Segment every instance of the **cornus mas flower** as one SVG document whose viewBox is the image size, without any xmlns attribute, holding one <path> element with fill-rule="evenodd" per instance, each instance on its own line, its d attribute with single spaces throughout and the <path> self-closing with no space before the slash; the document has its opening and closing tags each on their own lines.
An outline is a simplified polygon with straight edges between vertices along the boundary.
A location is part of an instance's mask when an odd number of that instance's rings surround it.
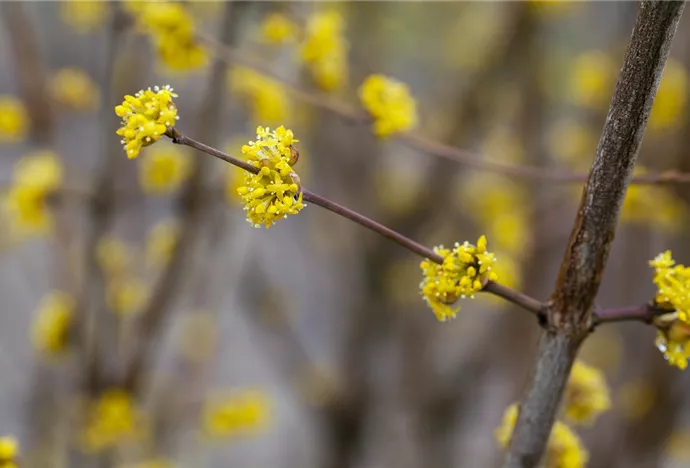
<svg viewBox="0 0 690 468">
<path fill-rule="evenodd" d="M 236 67 L 228 71 L 227 82 L 231 92 L 237 93 L 250 103 L 253 121 L 271 124 L 280 122 L 285 120 L 289 113 L 289 100 L 284 88 L 279 82 L 245 67 Z"/>
<path fill-rule="evenodd" d="M 247 221 L 257 228 L 264 224 L 268 229 L 279 219 L 296 214 L 304 208 L 300 186 L 299 178 L 290 165 L 295 163 L 297 153 L 292 145 L 300 140 L 295 140 L 291 130 L 287 130 L 282 126 L 273 131 L 263 127 L 257 127 L 257 139 L 242 147 L 242 153 L 247 155 L 249 163 L 260 170 L 257 175 L 246 171 L 244 184 L 238 188 L 237 193 L 241 196 L 247 212 Z"/>
<path fill-rule="evenodd" d="M 235 391 L 229 394 L 212 398 L 206 402 L 203 414 L 202 426 L 207 434 L 212 437 L 233 436 L 252 434 L 262 431 L 268 424 L 270 417 L 270 403 L 268 395 L 260 390 L 245 389 Z"/>
<path fill-rule="evenodd" d="M 385 137 L 393 133 L 406 131 L 414 127 L 417 121 L 416 104 L 405 84 L 382 75 L 376 74 L 368 77 L 359 89 L 359 96 L 364 106 L 374 120 L 373 131 L 378 137 Z"/>
<path fill-rule="evenodd" d="M 434 247 L 434 252 L 444 258 L 443 263 L 438 264 L 428 259 L 423 260 L 420 265 L 423 273 L 423 279 L 420 285 L 421 293 L 425 302 L 429 305 L 439 321 L 443 321 L 455 317 L 459 307 L 454 309 L 449 307 L 459 299 L 468 297 L 473 298 L 475 293 L 481 290 L 488 280 L 497 280 L 497 276 L 492 268 L 496 261 L 495 255 L 487 251 L 487 241 L 485 236 L 481 236 L 478 240 L 476 246 L 466 241 L 462 244 L 456 243 L 452 250 L 440 246 Z"/>
<path fill-rule="evenodd" d="M 169 128 L 173 127 L 178 118 L 177 109 L 173 101 L 173 97 L 178 97 L 170 86 L 166 85 L 162 88 L 158 86 L 140 91 L 133 96 L 127 94 L 123 103 L 115 107 L 115 113 L 122 118 L 122 127 L 115 132 L 123 137 L 122 143 L 129 159 L 137 158 L 142 147 L 148 146 L 156 142 Z"/>
<path fill-rule="evenodd" d="M 657 306 L 671 310 L 675 310 L 680 321 L 690 324 L 690 268 L 676 264 L 672 257 L 671 251 L 665 251 L 648 263 L 655 269 L 653 281 L 658 289 L 655 300 Z"/>
<path fill-rule="evenodd" d="M 294 41 L 298 33 L 298 27 L 291 19 L 284 15 L 279 13 L 273 13 L 264 18 L 260 27 L 260 35 L 263 42 L 276 45 L 282 44 Z"/>
<path fill-rule="evenodd" d="M 345 85 L 348 71 L 347 64 L 347 54 L 349 45 L 343 34 L 344 22 L 341 14 L 335 10 L 325 12 L 317 12 L 310 16 L 305 27 L 304 38 L 301 49 L 303 61 L 308 65 L 315 81 L 321 88 L 327 91 L 333 91 Z"/>
<path fill-rule="evenodd" d="M 167 146 L 160 149 L 153 149 L 140 159 L 139 172 L 139 182 L 140 186 L 145 193 L 155 195 L 163 195 L 175 192 L 188 178 L 191 172 L 192 167 L 189 155 L 172 146 Z"/>
<path fill-rule="evenodd" d="M 0 95 L 0 143 L 7 142 L 17 142 L 21 141 L 25 138 L 28 131 L 29 121 L 27 112 L 22 102 L 18 99 L 12 96 L 6 95 Z"/>
<path fill-rule="evenodd" d="M 688 359 L 690 356 L 690 325 L 675 319 L 667 329 L 658 330 L 655 344 L 662 353 L 669 364 L 683 370 L 687 367 Z"/>
<path fill-rule="evenodd" d="M 66 107 L 77 111 L 84 112 L 92 111 L 98 108 L 100 103 L 99 89 L 96 83 L 82 70 L 74 68 L 62 68 L 51 78 L 50 85 L 50 91 L 53 98 L 58 102 Z"/>
<path fill-rule="evenodd" d="M 19 445 L 15 437 L 11 436 L 2 436 L 0 439 L 0 466 L 7 468 L 16 468 L 17 466 L 14 462 L 18 455 L 19 449 Z"/>
<path fill-rule="evenodd" d="M 65 293 L 58 291 L 54 291 L 42 299 L 31 328 L 31 341 L 34 347 L 41 353 L 48 355 L 52 355 L 57 354 L 64 350 L 67 344 L 68 330 L 70 324 L 73 316 L 75 305 L 74 299 Z"/>
<path fill-rule="evenodd" d="M 603 373 L 599 370 L 580 361 L 576 361 L 572 369 L 567 385 L 564 398 L 565 415 L 571 421 L 575 423 L 590 423 L 600 414 L 610 408 L 611 402 L 608 388 Z"/>
<path fill-rule="evenodd" d="M 566 425 L 560 421 L 556 421 L 549 438 L 545 452 L 542 466 L 545 468 L 583 468 L 586 464 L 589 458 L 589 454 L 585 449 L 577 435 Z M 508 448 L 517 419 L 518 415 L 518 408 L 516 404 L 512 404 L 506 409 L 501 426 L 495 432 L 495 437 L 499 445 L 504 449 Z"/>
</svg>

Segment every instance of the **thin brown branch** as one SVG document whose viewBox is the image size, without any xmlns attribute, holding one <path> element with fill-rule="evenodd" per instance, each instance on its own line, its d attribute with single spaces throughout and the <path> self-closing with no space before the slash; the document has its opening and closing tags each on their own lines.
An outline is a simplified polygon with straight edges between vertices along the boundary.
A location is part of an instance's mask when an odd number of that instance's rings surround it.
<svg viewBox="0 0 690 468">
<path fill-rule="evenodd" d="M 409 132 L 390 137 L 422 152 L 455 161 L 475 170 L 492 172 L 510 177 L 565 184 L 583 183 L 588 180 L 588 174 L 565 171 L 556 171 L 535 166 L 518 165 L 488 160 L 475 152 L 447 145 L 427 138 L 418 133 Z M 286 91 L 300 100 L 334 113 L 349 121 L 358 124 L 371 124 L 371 118 L 362 111 L 334 99 L 326 93 L 305 88 L 290 82 L 259 60 L 247 56 L 235 49 L 223 45 L 202 33 L 198 38 L 208 45 L 213 52 L 227 62 L 252 69 L 280 82 Z M 633 176 L 629 183 L 642 185 L 665 184 L 681 184 L 690 183 L 690 174 L 671 170 L 664 172 Z"/>
<path fill-rule="evenodd" d="M 589 332 L 594 303 L 615 231 L 621 207 L 633 170 L 657 89 L 684 4 L 680 2 L 644 1 L 641 5 L 587 183 L 583 192 L 579 212 L 572 231 L 548 314 L 548 329 L 542 336 L 538 357 L 528 390 L 522 403 L 504 466 L 512 468 L 536 467 L 543 455 L 570 371 L 580 345 Z"/>
<path fill-rule="evenodd" d="M 664 309 L 657 307 L 652 303 L 619 308 L 611 308 L 598 310 L 593 314 L 591 330 L 602 324 L 609 323 L 631 321 L 639 321 L 650 325 L 656 317 L 675 312 L 672 310 Z"/>
<path fill-rule="evenodd" d="M 443 258 L 432 250 L 401 234 L 361 214 L 306 189 L 302 187 L 303 199 L 353 221 L 373 231 L 411 251 L 422 257 L 440 264 L 443 262 Z M 258 169 L 251 165 L 215 148 L 202 143 L 183 134 L 179 130 L 172 128 L 166 134 L 174 143 L 191 147 L 255 174 L 258 173 Z M 493 294 L 519 306 L 539 316 L 543 314 L 546 309 L 546 305 L 533 298 L 495 282 L 488 282 L 482 291 Z"/>
</svg>

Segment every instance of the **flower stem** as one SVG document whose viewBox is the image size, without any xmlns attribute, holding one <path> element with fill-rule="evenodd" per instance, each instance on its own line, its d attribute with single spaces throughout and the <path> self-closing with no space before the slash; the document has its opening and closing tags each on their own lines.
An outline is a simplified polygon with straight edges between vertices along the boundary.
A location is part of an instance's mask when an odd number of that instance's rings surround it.
<svg viewBox="0 0 690 468">
<path fill-rule="evenodd" d="M 658 316 L 672 313 L 675 311 L 656 307 L 652 304 L 642 304 L 640 305 L 618 308 L 613 308 L 600 310 L 595 313 L 592 320 L 592 329 L 601 324 L 606 323 L 629 321 L 640 321 L 648 324 L 652 323 L 653 319 Z"/>
</svg>

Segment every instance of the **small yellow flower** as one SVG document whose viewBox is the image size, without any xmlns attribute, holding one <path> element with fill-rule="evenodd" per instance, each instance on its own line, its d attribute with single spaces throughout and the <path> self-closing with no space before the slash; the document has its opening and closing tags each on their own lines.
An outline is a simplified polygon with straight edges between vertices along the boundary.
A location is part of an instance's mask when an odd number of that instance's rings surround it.
<svg viewBox="0 0 690 468">
<path fill-rule="evenodd" d="M 11 436 L 2 436 L 0 439 L 0 462 L 3 467 L 13 468 L 15 465 L 11 463 L 18 455 L 19 449 L 19 445 L 15 437 Z"/>
<path fill-rule="evenodd" d="M 202 67 L 206 65 L 209 59 L 207 51 L 196 39 L 196 26 L 193 18 L 181 3 L 176 2 L 163 1 L 159 2 L 142 2 L 143 4 L 130 5 L 128 9 L 137 17 L 140 29 L 150 34 L 156 46 L 157 51 L 163 63 L 172 70 L 183 71 Z"/>
<path fill-rule="evenodd" d="M 434 247 L 434 252 L 444 258 L 443 264 L 438 264 L 428 259 L 423 260 L 420 265 L 423 273 L 423 279 L 419 286 L 424 300 L 434 313 L 440 322 L 455 317 L 458 310 L 449 307 L 459 299 L 468 297 L 473 298 L 475 293 L 481 290 L 488 280 L 497 280 L 497 276 L 493 270 L 493 266 L 496 261 L 495 255 L 487 251 L 487 238 L 481 235 L 476 246 L 466 241 L 462 244 L 456 243 L 452 250 L 440 246 Z"/>
<path fill-rule="evenodd" d="M 231 393 L 210 399 L 204 406 L 202 426 L 207 434 L 212 437 L 237 436 L 255 434 L 264 430 L 269 422 L 271 411 L 269 397 L 261 390 L 238 390 Z"/>
<path fill-rule="evenodd" d="M 149 289 L 142 281 L 135 278 L 127 277 L 116 277 L 109 281 L 107 289 L 107 299 L 108 305 L 113 312 L 123 317 L 133 315 L 141 311 L 147 300 L 149 293 Z"/>
<path fill-rule="evenodd" d="M 618 69 L 616 65 L 606 53 L 599 51 L 587 51 L 578 56 L 573 63 L 571 90 L 570 95 L 574 102 L 583 107 L 597 109 L 605 108 L 608 104 L 614 91 L 616 77 Z"/>
<path fill-rule="evenodd" d="M 262 41 L 269 44 L 275 44 L 275 45 L 293 42 L 296 38 L 298 31 L 297 25 L 289 18 L 286 15 L 278 13 L 272 13 L 263 20 L 260 27 Z"/>
<path fill-rule="evenodd" d="M 157 86 L 153 89 L 149 88 L 138 92 L 135 96 L 127 95 L 123 103 L 115 107 L 115 113 L 122 118 L 122 127 L 115 132 L 122 137 L 122 143 L 129 159 L 137 158 L 142 147 L 148 146 L 156 142 L 168 129 L 173 127 L 178 119 L 177 108 L 172 99 L 179 96 L 167 85 L 161 88 Z"/>
<path fill-rule="evenodd" d="M 106 236 L 98 240 L 96 247 L 96 258 L 101 269 L 109 276 L 118 276 L 124 273 L 131 262 L 131 256 L 129 247 L 124 241 L 112 236 Z"/>
<path fill-rule="evenodd" d="M 565 392 L 564 401 L 565 415 L 572 423 L 591 423 L 597 416 L 611 407 L 611 401 L 608 387 L 607 387 L 604 375 L 601 371 L 580 361 L 576 361 L 573 366 L 567 385 Z"/>
<path fill-rule="evenodd" d="M 22 102 L 18 99 L 12 96 L 6 95 L 0 95 L 0 143 L 10 143 L 19 142 L 25 139 L 28 131 L 29 124 L 29 120 L 27 112 Z"/>
<path fill-rule="evenodd" d="M 690 268 L 682 265 L 677 265 L 672 258 L 671 251 L 667 250 L 648 263 L 655 269 L 653 281 L 657 288 L 657 293 L 655 299 L 656 304 L 661 307 L 676 311 L 679 320 L 690 325 Z"/>
<path fill-rule="evenodd" d="M 100 104 L 100 100 L 99 89 L 96 83 L 82 70 L 74 68 L 62 68 L 52 77 L 49 85 L 51 94 L 55 101 L 77 111 L 86 112 L 96 110 Z"/>
<path fill-rule="evenodd" d="M 172 219 L 168 219 L 160 222 L 151 229 L 147 237 L 146 248 L 146 262 L 150 267 L 159 268 L 166 266 L 170 260 L 177 244 L 179 236 L 179 227 L 176 221 Z"/>
<path fill-rule="evenodd" d="M 649 129 L 652 131 L 660 131 L 674 128 L 683 121 L 682 117 L 687 103 L 687 97 L 688 79 L 686 70 L 681 63 L 671 57 L 666 63 L 663 74 L 653 105 L 649 119 Z"/>
<path fill-rule="evenodd" d="M 285 120 L 290 114 L 288 97 L 283 86 L 279 82 L 245 67 L 235 67 L 228 71 L 228 85 L 231 91 L 239 94 L 251 104 L 252 118 L 253 122 L 262 122 L 273 125 Z"/>
<path fill-rule="evenodd" d="M 690 325 L 678 320 L 674 320 L 668 329 L 658 330 L 655 345 L 663 354 L 668 363 L 682 370 L 686 369 L 690 355 Z"/>
<path fill-rule="evenodd" d="M 305 37 L 302 46 L 302 58 L 309 66 L 316 83 L 323 89 L 327 91 L 333 91 L 342 87 L 346 81 L 348 71 L 347 66 L 347 56 L 349 45 L 343 34 L 344 22 L 341 14 L 336 11 L 316 12 L 308 19 L 305 31 Z"/>
<path fill-rule="evenodd" d="M 171 194 L 178 190 L 182 185 L 190 176 L 192 167 L 190 158 L 188 154 L 173 146 L 165 146 L 167 147 L 153 149 L 141 158 L 139 166 L 139 183 L 143 191 L 148 194 L 157 195 Z"/>
<path fill-rule="evenodd" d="M 560 421 L 556 421 L 551 432 L 547 445 L 542 466 L 545 468 L 584 468 L 589 458 L 589 454 L 576 434 L 566 425 Z M 501 426 L 495 430 L 495 437 L 499 445 L 504 449 L 508 448 L 517 419 L 518 415 L 518 408 L 516 404 L 512 404 L 506 410 L 504 414 Z"/>
<path fill-rule="evenodd" d="M 63 352 L 67 344 L 68 332 L 73 316 L 75 307 L 75 300 L 64 292 L 54 291 L 42 299 L 37 310 L 31 329 L 31 341 L 34 347 L 41 353 L 49 355 L 56 354 Z"/>
<path fill-rule="evenodd" d="M 417 124 L 416 105 L 405 84 L 382 75 L 371 75 L 364 82 L 359 90 L 360 98 L 364 106 L 374 120 L 373 130 L 376 135 L 384 137 L 394 133 L 408 131 Z"/>
<path fill-rule="evenodd" d="M 111 388 L 103 392 L 98 399 L 89 405 L 87 423 L 81 435 L 81 442 L 88 451 L 98 451 L 114 447 L 127 440 L 140 439 L 146 430 L 142 416 L 136 409 L 129 393 L 121 389 Z"/>
<path fill-rule="evenodd" d="M 296 153 L 292 145 L 300 140 L 295 140 L 291 130 L 287 130 L 281 126 L 274 131 L 261 127 L 257 127 L 257 139 L 242 147 L 242 153 L 248 157 L 248 162 L 261 171 L 257 175 L 246 171 L 244 185 L 238 189 L 238 193 L 242 198 L 247 214 L 247 219 L 250 224 L 257 228 L 263 225 L 269 228 L 279 219 L 295 214 L 303 209 L 302 194 L 299 183 L 299 178 L 290 165 Z"/>
<path fill-rule="evenodd" d="M 75 30 L 80 33 L 87 33 L 97 29 L 104 24 L 106 18 L 108 13 L 108 2 L 100 1 L 67 0 L 60 2 L 60 16 L 63 22 L 64 22 Z"/>
</svg>

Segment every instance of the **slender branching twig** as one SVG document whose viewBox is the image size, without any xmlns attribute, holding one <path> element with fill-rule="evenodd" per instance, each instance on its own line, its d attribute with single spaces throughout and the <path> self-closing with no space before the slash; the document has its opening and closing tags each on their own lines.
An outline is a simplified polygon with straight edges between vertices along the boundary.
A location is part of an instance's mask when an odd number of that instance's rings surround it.
<svg viewBox="0 0 690 468">
<path fill-rule="evenodd" d="M 594 302 L 613 239 L 622 203 L 628 186 L 672 40 L 684 6 L 683 2 L 643 1 L 641 5 L 587 183 L 583 192 L 579 211 L 572 231 L 548 314 L 548 330 L 542 334 L 538 357 L 526 395 L 521 405 L 504 466 L 510 468 L 524 468 L 537 466 L 543 455 L 577 351 L 590 330 Z"/>
</svg>

